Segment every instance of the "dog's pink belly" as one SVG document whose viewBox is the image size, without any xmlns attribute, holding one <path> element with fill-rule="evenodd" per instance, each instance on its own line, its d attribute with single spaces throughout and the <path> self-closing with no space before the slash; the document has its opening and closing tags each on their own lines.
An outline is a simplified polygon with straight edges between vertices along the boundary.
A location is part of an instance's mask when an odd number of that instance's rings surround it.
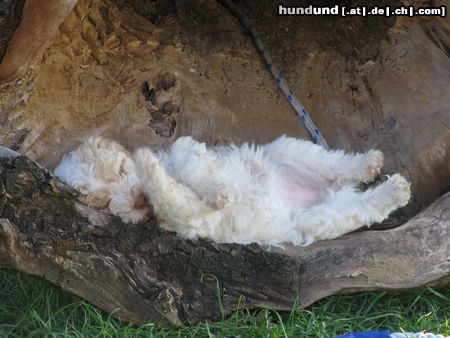
<svg viewBox="0 0 450 338">
<path fill-rule="evenodd" d="M 325 179 L 320 175 L 305 168 L 301 168 L 288 166 L 282 166 L 280 176 L 281 180 L 279 193 L 282 200 L 298 208 L 306 208 L 323 202 L 331 189 L 335 191 L 337 187 L 333 185 L 333 183 Z"/>
<path fill-rule="evenodd" d="M 302 186 L 293 186 L 286 188 L 282 195 L 283 200 L 292 204 L 298 207 L 309 207 L 316 204 L 320 203 L 324 199 L 325 195 L 325 191 L 306 187 Z"/>
</svg>

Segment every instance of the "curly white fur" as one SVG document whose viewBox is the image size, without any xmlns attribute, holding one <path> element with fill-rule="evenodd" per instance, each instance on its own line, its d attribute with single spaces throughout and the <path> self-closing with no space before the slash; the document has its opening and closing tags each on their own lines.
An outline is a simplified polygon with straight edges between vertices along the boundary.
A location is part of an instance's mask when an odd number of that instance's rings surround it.
<svg viewBox="0 0 450 338">
<path fill-rule="evenodd" d="M 137 223 L 145 217 L 149 210 L 144 198 L 133 160 L 129 152 L 119 144 L 111 140 L 98 137 L 90 137 L 78 149 L 65 156 L 55 171 L 55 175 L 76 189 L 81 193 L 82 199 L 86 204 L 99 209 L 108 208 L 112 214 L 119 216 L 126 222 Z"/>
<path fill-rule="evenodd" d="M 277 245 L 288 242 L 298 245 L 308 245 L 318 240 L 335 238 L 363 226 L 382 221 L 394 210 L 407 204 L 410 197 L 410 185 L 401 175 L 395 174 L 377 187 L 361 192 L 355 188 L 360 181 L 370 181 L 379 173 L 383 163 L 383 153 L 374 149 L 364 154 L 347 154 L 342 151 L 329 151 L 308 141 L 283 136 L 270 143 L 260 146 L 247 145 L 208 148 L 190 137 L 181 137 L 167 150 L 154 153 L 149 148 L 136 151 L 133 161 L 126 150 L 115 142 L 97 137 L 88 139 L 82 146 L 64 158 L 54 173 L 81 192 L 86 198 L 87 203 L 95 207 L 109 206 L 110 212 L 129 222 L 137 222 L 143 218 L 148 209 L 142 206 L 142 191 L 149 200 L 157 217 L 163 221 L 162 226 L 186 238 L 206 237 L 218 242 L 250 243 L 255 242 Z M 104 197 L 101 203 L 96 203 L 98 194 Z"/>
</svg>

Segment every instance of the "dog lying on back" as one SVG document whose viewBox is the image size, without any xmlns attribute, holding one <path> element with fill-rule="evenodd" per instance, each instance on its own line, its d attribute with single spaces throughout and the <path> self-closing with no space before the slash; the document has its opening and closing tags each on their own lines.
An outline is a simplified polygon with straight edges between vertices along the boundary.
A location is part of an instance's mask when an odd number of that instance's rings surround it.
<svg viewBox="0 0 450 338">
<path fill-rule="evenodd" d="M 249 243 L 254 242 L 276 245 L 289 242 L 295 245 L 308 245 L 318 240 L 333 239 L 363 226 L 382 221 L 394 210 L 407 204 L 410 198 L 410 184 L 399 174 L 393 175 L 380 185 L 362 192 L 357 190 L 359 182 L 370 182 L 379 174 L 383 163 L 383 154 L 375 149 L 365 153 L 351 154 L 340 151 L 329 151 L 308 141 L 282 136 L 272 142 L 259 146 L 245 144 L 241 146 L 232 145 L 209 148 L 189 137 L 182 137 L 175 141 L 169 149 L 155 152 L 145 148 L 137 150 L 133 156 L 123 147 L 114 141 L 98 137 L 90 137 L 76 150 L 65 156 L 54 172 L 57 176 L 79 191 L 86 204 L 96 208 L 108 208 L 111 213 L 120 217 L 125 222 L 137 223 L 149 212 L 150 206 L 163 227 L 187 238 L 205 237 L 217 242 Z"/>
</svg>

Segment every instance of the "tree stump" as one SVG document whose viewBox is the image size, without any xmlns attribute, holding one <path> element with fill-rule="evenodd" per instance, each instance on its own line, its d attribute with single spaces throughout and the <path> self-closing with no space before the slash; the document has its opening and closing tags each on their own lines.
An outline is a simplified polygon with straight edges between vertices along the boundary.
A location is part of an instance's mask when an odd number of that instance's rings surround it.
<svg viewBox="0 0 450 338">
<path fill-rule="evenodd" d="M 239 307 L 268 307 L 288 310 L 296 301 L 302 307 L 330 294 L 360 290 L 409 288 L 426 285 L 449 284 L 449 164 L 450 21 L 446 18 L 397 18 L 277 17 L 274 1 L 239 1 L 239 5 L 259 32 L 291 86 L 310 113 L 331 147 L 357 151 L 379 148 L 386 154 L 386 173 L 400 172 L 411 181 L 414 199 L 401 215 L 408 222 L 391 230 L 357 232 L 332 241 L 321 242 L 305 248 L 263 248 L 256 245 L 218 245 L 207 240 L 187 241 L 159 228 L 153 220 L 141 225 L 125 225 L 118 219 L 78 204 L 75 192 L 56 179 L 43 166 L 53 170 L 63 154 L 75 148 L 85 136 L 102 134 L 133 148 L 144 145 L 159 148 L 167 146 L 180 136 L 190 135 L 211 145 L 248 142 L 264 143 L 282 134 L 308 138 L 305 128 L 278 89 L 249 38 L 236 19 L 215 0 L 152 1 L 80 0 L 8 0 L 0 10 L 0 84 L 0 155 L 0 266 L 38 275 L 108 311 L 120 308 L 114 315 L 136 323 L 151 321 L 186 326 L 205 319 L 215 320 Z M 350 6 L 353 0 L 343 0 L 342 4 Z"/>
</svg>

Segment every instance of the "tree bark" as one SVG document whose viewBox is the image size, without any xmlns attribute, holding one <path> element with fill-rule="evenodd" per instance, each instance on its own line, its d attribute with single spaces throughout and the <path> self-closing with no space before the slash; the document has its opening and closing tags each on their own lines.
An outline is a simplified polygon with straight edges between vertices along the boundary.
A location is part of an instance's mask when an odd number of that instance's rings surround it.
<svg viewBox="0 0 450 338">
<path fill-rule="evenodd" d="M 298 301 L 301 306 L 306 306 L 327 295 L 360 290 L 409 288 L 427 285 L 446 285 L 450 280 L 450 263 L 447 256 L 450 251 L 449 218 L 450 194 L 443 195 L 430 207 L 400 227 L 390 230 L 353 233 L 336 240 L 316 243 L 308 247 L 262 248 L 257 245 L 216 244 L 208 240 L 185 240 L 158 227 L 154 219 L 139 225 L 123 224 L 119 219 L 84 206 L 77 202 L 77 194 L 45 169 L 26 157 L 1 146 L 0 151 L 0 267 L 17 270 L 40 276 L 107 311 L 119 309 L 113 316 L 138 324 L 150 321 L 178 325 L 190 325 L 202 320 L 216 320 L 240 307 L 258 308 L 289 309 Z"/>
</svg>

